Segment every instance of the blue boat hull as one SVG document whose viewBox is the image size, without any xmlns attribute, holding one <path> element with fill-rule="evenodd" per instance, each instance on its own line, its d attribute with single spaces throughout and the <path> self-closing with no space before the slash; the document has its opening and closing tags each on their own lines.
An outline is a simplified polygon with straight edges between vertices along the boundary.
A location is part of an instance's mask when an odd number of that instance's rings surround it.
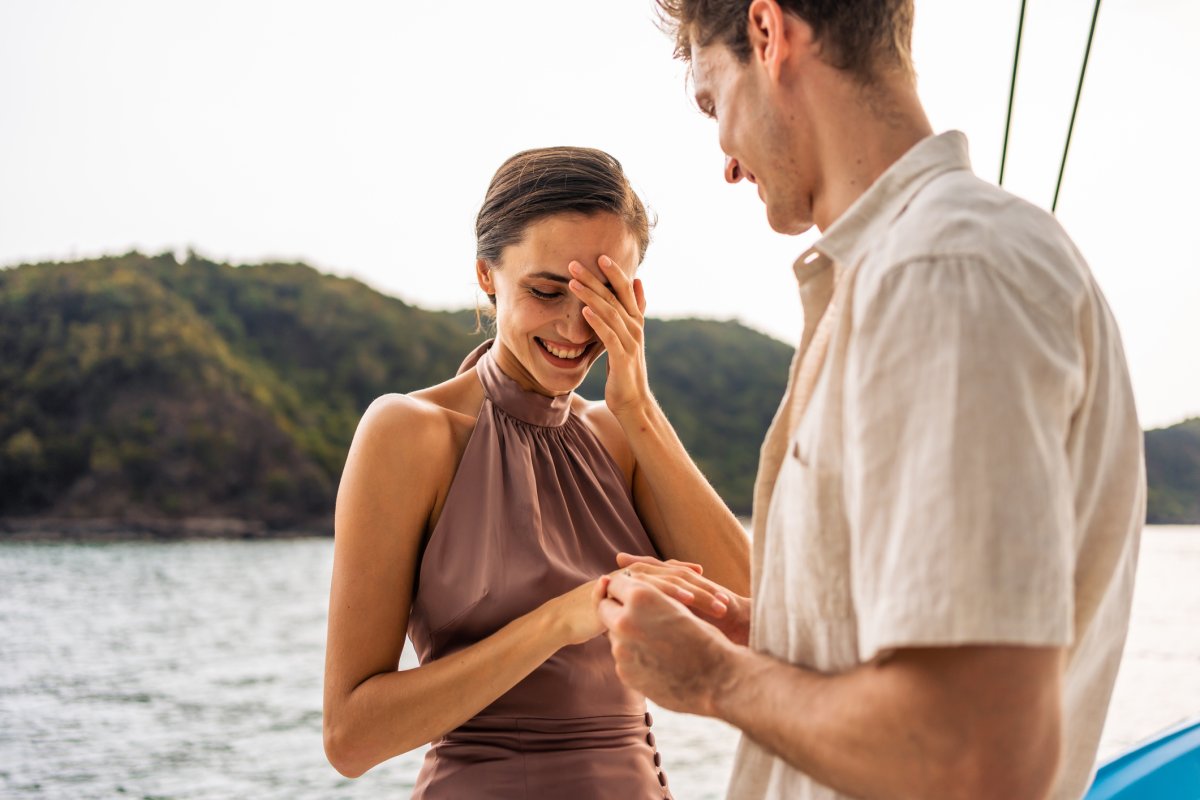
<svg viewBox="0 0 1200 800">
<path fill-rule="evenodd" d="M 1173 728 L 1101 765 L 1085 800 L 1200 800 L 1200 718 Z"/>
</svg>

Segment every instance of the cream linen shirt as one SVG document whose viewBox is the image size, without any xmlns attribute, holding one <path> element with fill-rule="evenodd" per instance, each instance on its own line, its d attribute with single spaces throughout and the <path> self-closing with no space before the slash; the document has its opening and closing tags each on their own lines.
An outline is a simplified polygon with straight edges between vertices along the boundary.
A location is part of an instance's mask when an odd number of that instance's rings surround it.
<svg viewBox="0 0 1200 800">
<path fill-rule="evenodd" d="M 752 648 L 824 674 L 849 670 L 895 648 L 995 643 L 1065 647 L 1063 759 L 1053 798 L 1080 798 L 1088 785 L 1125 637 L 1145 500 L 1142 439 L 1117 326 L 1085 262 L 1053 217 L 971 174 L 964 135 L 954 131 L 921 141 L 886 171 L 795 265 L 806 322 L 785 397 L 763 445 L 755 490 Z M 841 798 L 743 735 L 728 796 L 797 800 Z"/>
</svg>

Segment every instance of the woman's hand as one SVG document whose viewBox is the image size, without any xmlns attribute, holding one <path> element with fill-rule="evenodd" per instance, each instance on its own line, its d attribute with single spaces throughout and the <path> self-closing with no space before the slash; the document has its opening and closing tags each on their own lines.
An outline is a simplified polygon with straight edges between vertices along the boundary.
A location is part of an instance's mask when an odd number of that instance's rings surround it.
<svg viewBox="0 0 1200 800">
<path fill-rule="evenodd" d="M 621 572 L 653 585 L 665 594 L 679 601 L 701 619 L 715 626 L 732 642 L 742 645 L 748 645 L 750 625 L 750 599 L 739 595 L 703 577 L 701 565 L 672 560 L 664 562 L 656 558 L 619 553 L 617 559 Z"/>
<path fill-rule="evenodd" d="M 580 585 L 574 589 L 549 601 L 544 607 L 551 615 L 553 622 L 557 627 L 557 634 L 561 640 L 560 647 L 587 642 L 605 630 L 597 614 L 598 605 L 605 596 L 607 575 Z"/>
<path fill-rule="evenodd" d="M 573 278 L 568 287 L 585 305 L 583 312 L 587 321 L 608 351 L 608 373 L 604 397 L 609 408 L 617 418 L 635 411 L 650 399 L 644 350 L 644 313 L 646 305 L 641 280 L 631 280 L 611 258 L 601 255 L 597 262 L 609 285 L 576 260 L 567 265 Z"/>
</svg>

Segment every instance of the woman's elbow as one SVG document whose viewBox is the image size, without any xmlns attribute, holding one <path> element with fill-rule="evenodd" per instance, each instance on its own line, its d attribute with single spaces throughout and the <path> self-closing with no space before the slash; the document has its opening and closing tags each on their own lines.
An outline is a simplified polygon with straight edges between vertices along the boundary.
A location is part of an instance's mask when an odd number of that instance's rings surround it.
<svg viewBox="0 0 1200 800">
<path fill-rule="evenodd" d="M 353 779 L 362 776 L 372 765 L 362 758 L 360 749 L 344 726 L 337 725 L 327 714 L 323 721 L 323 741 L 326 758 L 334 769 L 344 777 Z"/>
</svg>

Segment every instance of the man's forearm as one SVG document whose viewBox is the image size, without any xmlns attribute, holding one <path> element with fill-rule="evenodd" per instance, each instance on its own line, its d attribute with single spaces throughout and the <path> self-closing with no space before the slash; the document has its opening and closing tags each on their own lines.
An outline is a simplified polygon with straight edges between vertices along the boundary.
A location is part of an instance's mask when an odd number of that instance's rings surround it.
<svg viewBox="0 0 1200 800">
<path fill-rule="evenodd" d="M 848 795 L 864 798 L 1039 798 L 1053 783 L 1059 748 L 1057 673 L 1057 650 L 1031 656 L 1033 649 L 988 647 L 902 651 L 891 660 L 836 675 L 821 674 L 742 648 L 730 652 L 730 662 L 714 687 L 711 711 L 810 777 Z M 995 651 L 1016 650 L 1013 659 Z"/>
</svg>

